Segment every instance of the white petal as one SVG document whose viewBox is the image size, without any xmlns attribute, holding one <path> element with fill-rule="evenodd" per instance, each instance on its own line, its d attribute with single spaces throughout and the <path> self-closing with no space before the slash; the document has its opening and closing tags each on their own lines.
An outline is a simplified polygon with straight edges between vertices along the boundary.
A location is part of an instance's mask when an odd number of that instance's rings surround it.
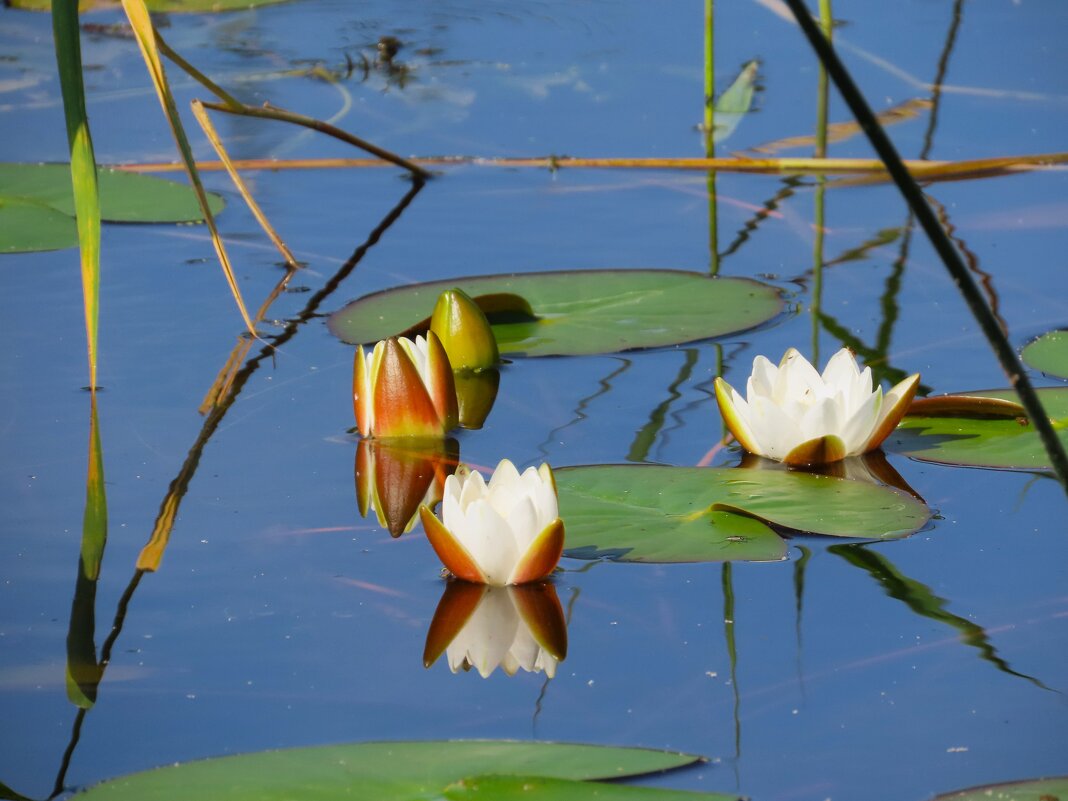
<svg viewBox="0 0 1068 801">
<path fill-rule="evenodd" d="M 778 374 L 778 368 L 762 355 L 758 355 L 753 362 L 752 373 L 747 384 L 747 395 L 750 401 L 758 395 L 772 397 Z"/>
<path fill-rule="evenodd" d="M 459 499 L 460 508 L 466 512 L 472 503 L 486 498 L 487 494 L 486 482 L 478 471 L 471 471 L 463 481 L 462 487 Z M 447 523 L 445 527 L 449 527 Z"/>
<path fill-rule="evenodd" d="M 505 586 L 520 556 L 513 536 L 504 520 L 485 500 L 477 500 L 466 509 L 461 526 L 448 529 L 461 542 L 484 573 L 488 584 L 495 586 Z"/>
<path fill-rule="evenodd" d="M 882 392 L 880 387 L 877 391 L 868 395 L 867 400 L 843 423 L 841 437 L 845 445 L 847 455 L 857 455 L 863 452 L 865 445 L 876 425 L 883 402 Z"/>
<path fill-rule="evenodd" d="M 518 556 L 517 561 L 523 557 L 537 535 L 542 530 L 538 526 L 538 512 L 532 499 L 528 496 L 522 498 L 512 508 L 505 520 L 513 538 Z"/>
<path fill-rule="evenodd" d="M 797 423 L 769 399 L 758 396 L 755 403 L 750 404 L 754 431 L 760 431 L 760 443 L 768 457 L 781 460 L 795 447 L 804 441 Z"/>
<path fill-rule="evenodd" d="M 858 365 L 852 353 L 846 348 L 842 348 L 831 357 L 821 375 L 824 383 L 836 386 L 849 386 L 858 376 L 860 372 Z"/>
<path fill-rule="evenodd" d="M 824 398 L 817 402 L 805 412 L 800 421 L 800 429 L 802 437 L 802 442 L 832 434 L 836 435 L 840 433 L 842 423 L 838 401 L 834 398 Z"/>
<path fill-rule="evenodd" d="M 808 405 L 823 396 L 825 387 L 822 377 L 801 353 L 791 348 L 783 358 L 772 397 L 780 405 L 791 403 Z"/>
</svg>

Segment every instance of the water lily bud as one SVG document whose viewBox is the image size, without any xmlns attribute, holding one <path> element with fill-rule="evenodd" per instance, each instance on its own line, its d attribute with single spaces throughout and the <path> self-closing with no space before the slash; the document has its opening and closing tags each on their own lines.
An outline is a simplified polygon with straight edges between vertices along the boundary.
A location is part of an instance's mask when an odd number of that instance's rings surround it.
<svg viewBox="0 0 1068 801">
<path fill-rule="evenodd" d="M 860 370 L 851 352 L 844 347 L 832 357 L 821 375 L 795 348 L 786 352 L 777 368 L 763 356 L 755 357 L 745 399 L 720 377 L 715 380 L 716 397 L 723 418 L 733 435 L 747 451 L 793 465 L 825 464 L 868 452 L 878 447 L 898 424 L 911 403 L 919 382 L 919 373 L 900 382 L 884 395 L 880 386 L 874 389 L 870 367 Z"/>
<path fill-rule="evenodd" d="M 499 361 L 499 352 L 495 336 L 486 316 L 480 307 L 461 289 L 456 288 L 441 292 L 432 314 L 430 328 L 442 342 L 454 370 L 472 369 L 477 370 L 491 367 Z"/>
<path fill-rule="evenodd" d="M 564 527 L 559 517 L 555 482 L 547 463 L 537 469 L 530 467 L 521 475 L 512 463 L 506 459 L 500 462 L 488 484 L 477 471 L 459 470 L 445 481 L 441 521 L 426 504 L 420 507 L 420 514 L 428 539 L 442 562 L 456 577 L 470 582 L 500 586 L 538 581 L 551 575 L 563 551 Z"/>
<path fill-rule="evenodd" d="M 500 666 L 509 677 L 521 669 L 534 673 L 543 671 L 548 678 L 554 677 L 558 663 L 565 659 L 567 648 L 566 618 L 553 585 L 549 581 L 504 588 L 472 584 L 461 581 L 452 581 L 447 584 L 428 631 L 423 656 L 424 665 L 429 668 L 445 651 L 452 673 L 473 668 L 486 679 Z"/>
<path fill-rule="evenodd" d="M 425 338 L 418 336 L 414 341 L 403 337 L 396 337 L 376 343 L 369 357 L 360 346 L 356 348 L 353 381 L 353 401 L 358 430 L 362 436 L 383 439 L 403 437 L 412 438 L 439 438 L 458 424 L 458 409 L 452 369 L 445 350 L 431 330 Z"/>
<path fill-rule="evenodd" d="M 382 527 L 387 529 L 394 538 L 414 528 L 420 505 L 425 504 L 432 508 L 441 500 L 445 479 L 457 463 L 459 451 L 456 439 L 443 440 L 360 440 L 357 444 L 355 468 L 355 485 L 359 513 L 363 518 L 373 513 Z"/>
</svg>

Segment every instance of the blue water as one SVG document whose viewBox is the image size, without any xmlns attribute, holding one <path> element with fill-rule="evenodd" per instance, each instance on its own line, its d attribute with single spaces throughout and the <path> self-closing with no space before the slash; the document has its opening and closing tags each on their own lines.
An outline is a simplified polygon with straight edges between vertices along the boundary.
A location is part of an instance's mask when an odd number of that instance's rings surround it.
<svg viewBox="0 0 1068 801">
<path fill-rule="evenodd" d="M 665 786 L 741 793 L 756 799 L 920 799 L 969 785 L 1068 772 L 1063 743 L 1068 732 L 1068 558 L 1064 493 L 1054 481 L 1025 474 L 931 466 L 891 455 L 891 463 L 940 515 L 928 529 L 906 540 L 859 548 L 913 584 L 903 600 L 826 539 L 794 539 L 787 563 L 732 565 L 733 624 L 725 624 L 724 566 L 564 563 L 556 588 L 570 615 L 568 656 L 547 686 L 542 675 L 452 675 L 444 663 L 422 667 L 423 640 L 442 588 L 437 560 L 419 531 L 396 540 L 356 512 L 349 394 L 352 354 L 314 315 L 272 357 L 262 358 L 202 452 L 159 571 L 141 577 L 64 779 L 70 789 L 160 764 L 268 748 L 391 738 L 507 737 L 672 748 L 708 756 L 706 767 L 647 780 Z M 702 10 L 696 3 L 350 3 L 313 0 L 218 16 L 168 16 L 164 35 L 176 49 L 248 101 L 270 101 L 340 125 L 402 154 L 701 156 Z M 0 258 L 3 334 L 0 487 L 0 782 L 34 799 L 51 794 L 77 712 L 65 692 L 66 639 L 78 569 L 89 418 L 77 253 L 66 251 Z M 789 312 L 760 331 L 657 351 L 572 359 L 519 360 L 505 368 L 500 396 L 484 430 L 460 435 L 461 458 L 478 465 L 628 461 L 697 465 L 722 434 L 710 391 L 721 349 L 727 379 L 742 384 L 754 354 L 811 349 L 812 179 L 805 179 L 721 266 L 722 275 L 764 277 L 785 291 Z M 96 647 L 101 648 L 162 502 L 205 423 L 197 409 L 242 329 L 202 226 L 104 226 L 99 413 L 111 527 L 96 597 Z M 709 270 L 707 189 L 699 172 L 509 170 L 470 166 L 449 169 L 421 190 L 318 312 L 330 312 L 363 293 L 420 280 L 508 271 L 619 267 Z M 1054 3 L 963 4 L 928 156 L 949 159 L 1057 151 L 1068 125 L 1064 8 Z M 1068 247 L 1064 172 L 1053 171 L 931 187 L 993 283 L 1014 344 L 1068 321 L 1061 257 Z M 400 200 L 411 185 L 394 169 L 250 173 L 255 196 L 306 267 L 272 308 L 260 332 L 279 333 Z M 912 234 L 884 360 L 939 392 L 1006 385 L 1003 375 L 930 246 Z M 814 130 L 816 66 L 797 30 L 761 2 L 717 4 L 716 60 L 722 89 L 749 58 L 762 60 L 757 106 L 720 150 L 727 152 Z M 952 2 L 838 4 L 842 53 L 876 109 L 928 95 L 952 20 Z M 0 8 L 0 140 L 3 160 L 64 160 L 66 147 L 48 16 Z M 95 146 L 102 162 L 173 161 L 173 147 L 132 41 L 87 34 L 83 43 Z M 874 347 L 902 238 L 824 271 L 823 309 L 849 334 Z M 827 261 L 908 220 L 895 189 L 881 185 L 827 190 Z M 282 274 L 277 256 L 221 173 L 205 180 L 230 203 L 219 219 L 248 305 L 256 307 Z M 234 157 L 355 156 L 341 144 L 261 121 L 218 119 Z M 777 176 L 718 176 L 720 250 L 785 183 Z M 330 83 L 289 70 L 370 56 L 381 35 L 398 35 L 410 76 L 404 88 L 379 70 Z M 889 130 L 905 157 L 921 153 L 930 119 L 926 112 Z M 1052 690 L 1008 672 L 959 637 L 962 620 L 983 628 L 999 659 Z M 635 455 L 635 439 L 666 399 L 669 413 L 646 452 Z M 907 600 L 944 598 L 942 618 L 921 615 Z M 182 107 L 204 92 L 171 69 Z M 857 136 L 830 147 L 835 156 L 869 156 Z M 822 328 L 823 359 L 842 344 Z M 119 22 L 120 11 L 86 15 L 91 23 Z M 804 593 L 794 588 L 804 547 Z M 733 680 L 726 626 L 735 636 Z M 848 119 L 835 97 L 831 121 Z M 198 158 L 214 156 L 194 134 Z M 728 448 L 713 463 L 738 461 Z"/>
</svg>

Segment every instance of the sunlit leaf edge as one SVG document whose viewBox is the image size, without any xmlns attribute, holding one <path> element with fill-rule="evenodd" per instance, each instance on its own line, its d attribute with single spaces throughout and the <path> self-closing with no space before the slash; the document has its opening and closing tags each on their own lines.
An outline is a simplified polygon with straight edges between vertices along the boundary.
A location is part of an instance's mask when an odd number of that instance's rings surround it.
<svg viewBox="0 0 1068 801">
<path fill-rule="evenodd" d="M 1046 801 L 1050 799 L 1054 801 L 1058 798 L 1068 798 L 1068 775 L 1013 781 L 974 786 L 937 795 L 930 801 Z M 1051 794 L 1059 792 L 1060 796 Z"/>
</svg>

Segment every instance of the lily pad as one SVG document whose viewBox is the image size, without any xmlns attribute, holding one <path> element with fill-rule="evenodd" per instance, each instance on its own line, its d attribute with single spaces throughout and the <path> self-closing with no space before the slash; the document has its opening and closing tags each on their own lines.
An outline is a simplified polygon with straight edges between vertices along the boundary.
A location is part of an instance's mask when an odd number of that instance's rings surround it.
<svg viewBox="0 0 1068 801">
<path fill-rule="evenodd" d="M 443 801 L 739 801 L 739 796 L 662 789 L 658 787 L 632 786 L 549 778 L 490 775 L 463 779 L 447 787 L 442 795 Z"/>
<path fill-rule="evenodd" d="M 44 251 L 78 246 L 78 233 L 75 219 L 46 205 L 17 198 L 0 196 L 0 252 L 10 253 Z"/>
<path fill-rule="evenodd" d="M 1055 777 L 980 786 L 938 795 L 932 801 L 1055 801 L 1068 799 L 1068 777 Z"/>
<path fill-rule="evenodd" d="M 1027 470 L 1048 470 L 1052 468 L 1042 442 L 1025 418 L 985 418 L 962 415 L 918 415 L 910 413 L 884 443 L 884 447 L 919 460 L 952 465 Z M 1062 442 L 1068 447 L 1068 388 L 1037 389 L 1041 402 L 1052 419 Z M 1011 390 L 985 390 L 963 393 L 967 396 L 1019 402 L 1016 393 Z"/>
<path fill-rule="evenodd" d="M 783 305 L 777 288 L 743 278 L 714 278 L 683 270 L 578 270 L 459 278 L 401 287 L 364 296 L 334 313 L 328 322 L 332 332 L 348 344 L 368 344 L 409 330 L 428 318 L 441 291 L 458 286 L 478 302 L 484 297 L 514 297 L 527 303 L 534 316 L 501 314 L 499 310 L 486 310 L 503 355 L 584 355 L 665 346 L 739 332 L 762 324 L 780 312 Z"/>
<path fill-rule="evenodd" d="M 407 801 L 440 797 L 444 788 L 465 777 L 493 773 L 577 780 L 614 779 L 686 766 L 702 759 L 693 755 L 645 749 L 550 743 L 492 741 L 413 741 L 409 742 L 374 742 L 272 751 L 203 760 L 138 773 L 106 781 L 77 796 L 80 800 L 179 801 L 195 798 L 216 801 L 282 801 L 296 798 L 309 799 L 358 798 L 379 801 Z"/>
<path fill-rule="evenodd" d="M 186 13 L 200 13 L 242 10 L 259 6 L 277 4 L 286 0 L 145 0 L 146 7 L 151 12 Z M 51 7 L 51 0 L 6 0 L 6 4 L 19 9 L 38 11 L 48 11 Z M 120 4 L 119 0 L 78 0 L 79 12 L 104 9 L 117 8 Z"/>
<path fill-rule="evenodd" d="M 554 471 L 559 491 L 561 517 L 565 522 L 565 555 L 575 558 L 605 558 L 632 562 L 769 561 L 785 559 L 786 543 L 771 526 L 805 533 L 875 540 L 902 538 L 925 525 L 931 513 L 924 504 L 902 492 L 874 484 L 806 473 L 720 468 L 693 468 L 651 465 L 598 465 L 564 468 Z"/>
<path fill-rule="evenodd" d="M 63 164 L 0 163 L 0 252 L 19 252 L 60 249 L 77 245 L 73 192 L 69 165 Z M 100 168 L 98 175 L 102 219 L 109 222 L 156 223 L 200 222 L 203 215 L 192 190 L 183 184 L 147 176 Z M 222 210 L 224 204 L 220 195 L 208 194 L 213 215 Z"/>
<path fill-rule="evenodd" d="M 1031 366 L 1049 375 L 1061 378 L 1068 378 L 1068 330 L 1055 330 L 1046 333 L 1029 343 L 1022 351 L 1022 358 Z"/>
</svg>

